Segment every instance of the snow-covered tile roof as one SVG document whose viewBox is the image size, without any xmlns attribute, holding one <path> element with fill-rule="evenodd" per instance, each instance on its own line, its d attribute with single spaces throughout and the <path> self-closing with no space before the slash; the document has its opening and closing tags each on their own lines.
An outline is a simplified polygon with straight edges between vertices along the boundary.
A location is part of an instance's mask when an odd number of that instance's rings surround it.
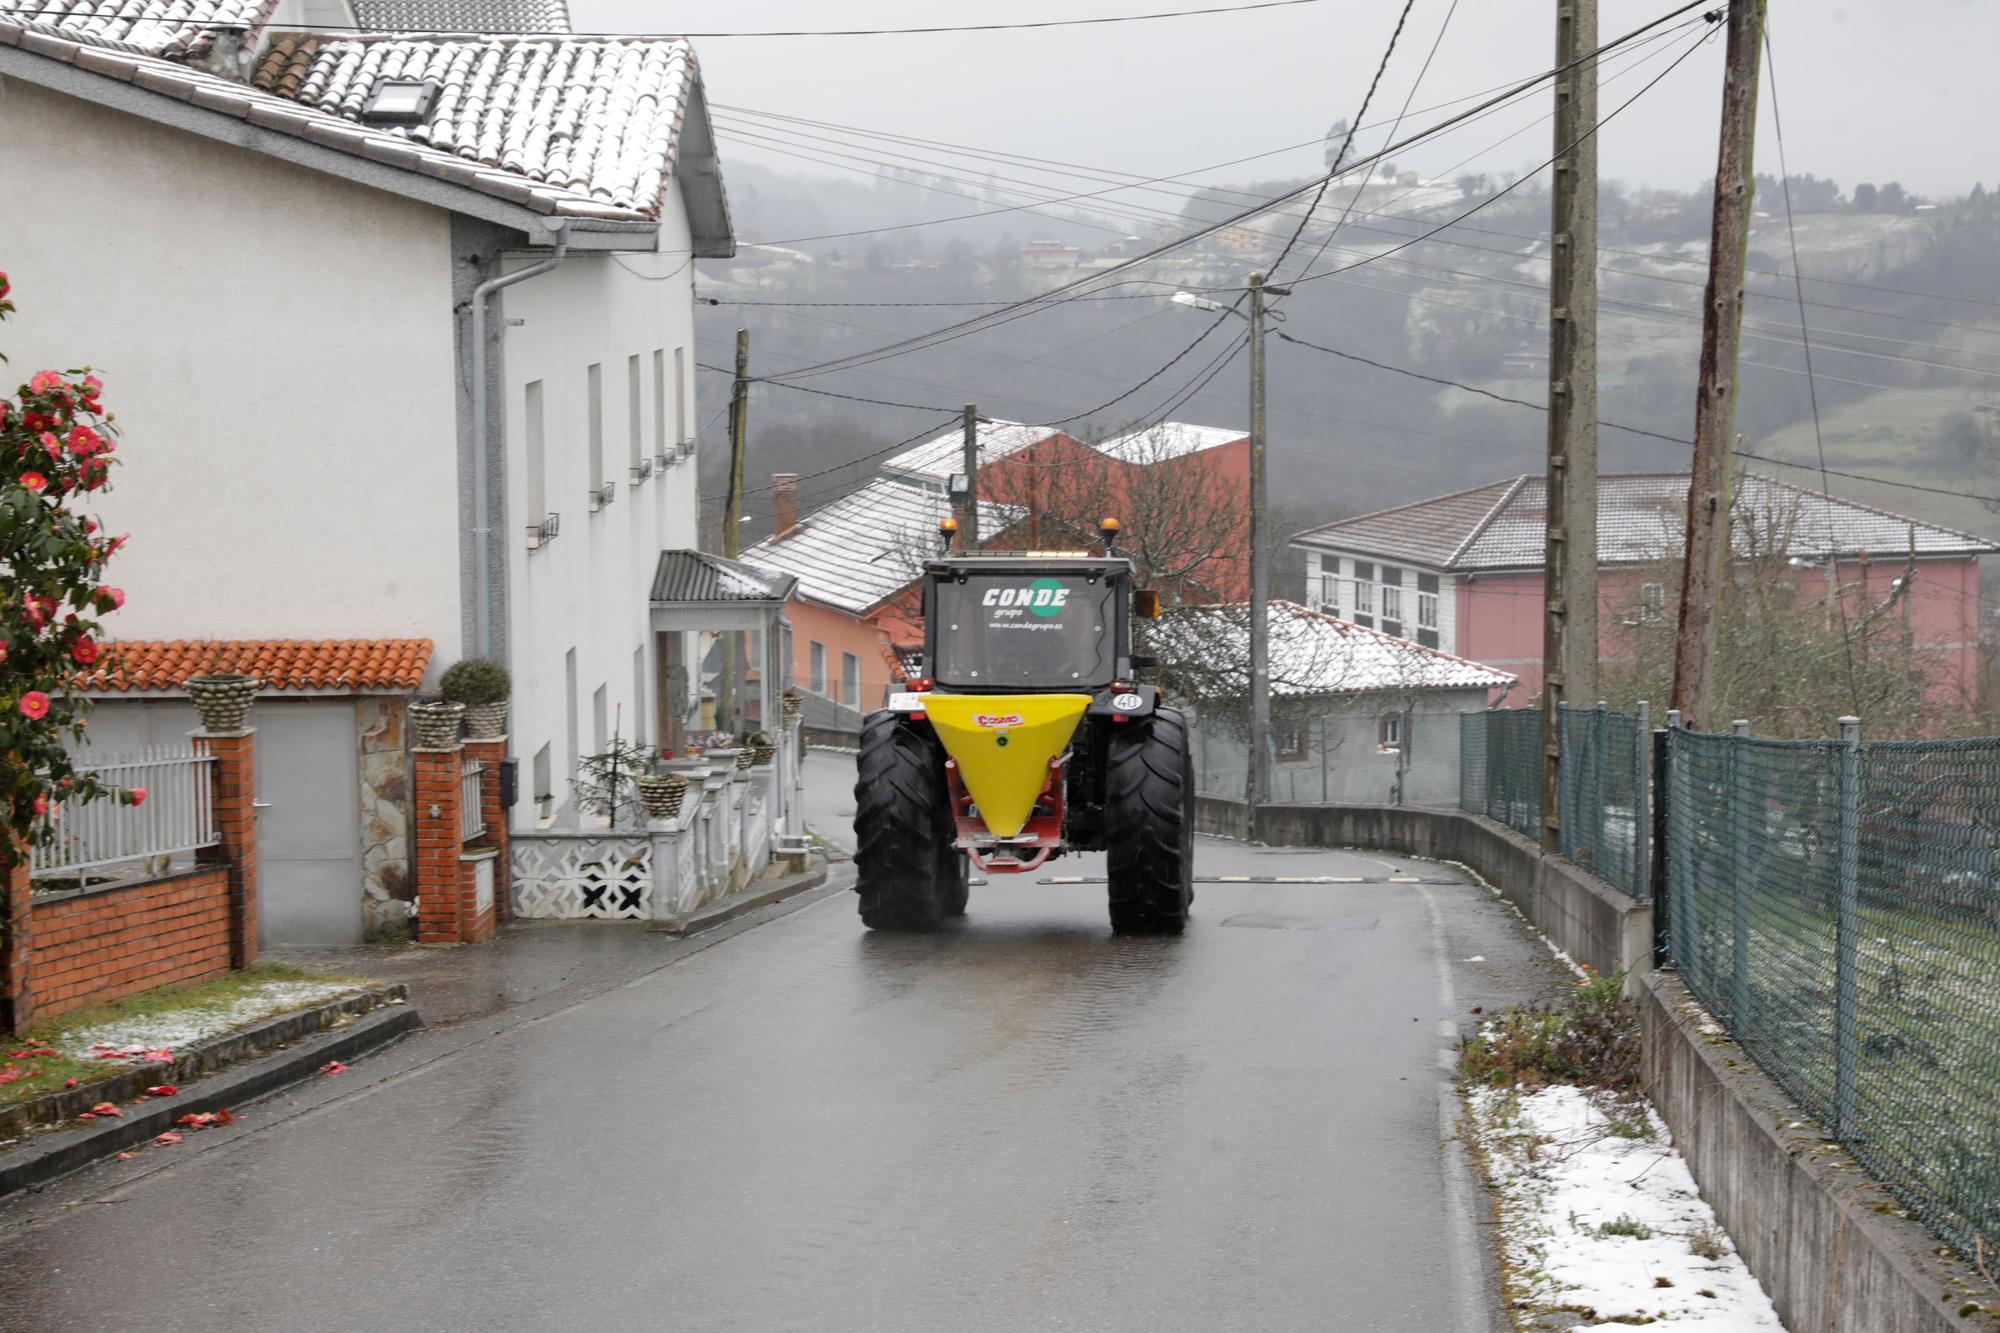
<svg viewBox="0 0 2000 1333">
<path fill-rule="evenodd" d="M 1248 432 L 1240 429 L 1212 427 L 1178 422 L 1164 422 L 1143 430 L 1129 432 L 1098 443 L 1093 447 L 1108 456 L 1128 463 L 1149 464 L 1166 461 L 1225 446 L 1247 438 Z"/>
<path fill-rule="evenodd" d="M 880 465 L 884 472 L 943 482 L 963 467 L 963 435 L 961 430 L 953 430 L 895 455 Z M 983 468 L 1001 459 L 1061 434 L 1056 428 L 1001 421 L 980 420 L 977 430 L 978 463 Z"/>
<path fill-rule="evenodd" d="M 1439 689 L 1490 690 L 1514 684 L 1515 675 L 1281 600 L 1268 605 L 1270 689 L 1275 696 L 1311 696 Z M 1154 633 L 1162 657 L 1200 661 L 1199 673 L 1220 679 L 1241 677 L 1248 658 L 1248 603 L 1179 610 L 1157 623 Z"/>
<path fill-rule="evenodd" d="M 100 6 L 57 0 L 74 10 L 52 17 L 11 15 L 0 7 L 0 43 L 327 148 L 487 194 L 538 213 L 611 222 L 654 223 L 672 179 L 682 176 L 698 255 L 723 256 L 735 249 L 693 50 L 683 38 L 598 36 L 325 36 L 276 33 L 245 83 L 184 64 L 219 26 L 260 27 L 273 0 L 102 0 Z M 389 79 L 436 79 L 440 91 L 429 121 L 416 126 L 366 125 L 360 118 L 375 87 Z"/>
<path fill-rule="evenodd" d="M 938 522 L 951 512 L 947 496 L 889 478 L 878 479 L 806 516 L 791 531 L 759 542 L 742 553 L 744 563 L 799 578 L 798 595 L 857 615 L 865 614 L 910 584 L 921 574 L 921 562 L 938 551 Z M 1018 507 L 983 501 L 980 506 L 980 530 L 988 539 L 1019 522 L 1026 511 Z"/>
<path fill-rule="evenodd" d="M 231 29 L 252 30 L 262 27 L 279 0 L 38 0 L 13 6 L 15 14 L 0 13 L 0 21 L 14 22 L 32 30 L 72 37 L 97 45 L 164 57 L 200 56 L 208 50 L 218 32 Z"/>
<path fill-rule="evenodd" d="M 791 594 L 792 580 L 722 556 L 689 549 L 661 550 L 651 591 L 651 601 L 656 604 L 783 601 Z"/>
<path fill-rule="evenodd" d="M 1297 535 L 1300 544 L 1447 571 L 1483 571 L 1540 568 L 1543 562 L 1547 505 L 1545 478 L 1525 475 L 1457 493 L 1337 522 Z M 1891 555 L 1909 552 L 1913 541 L 1918 555 L 1974 555 L 2000 551 L 1988 540 L 1755 474 L 1737 477 L 1736 525 L 1739 542 L 1766 545 L 1783 535 L 1789 555 L 1818 559 L 1830 553 Z M 1604 565 L 1641 564 L 1674 554 L 1684 539 L 1688 478 L 1685 474 L 1601 475 L 1598 495 L 1598 560 Z"/>
<path fill-rule="evenodd" d="M 366 31 L 444 33 L 570 33 L 572 24 L 564 0 L 350 0 L 357 26 Z"/>
</svg>

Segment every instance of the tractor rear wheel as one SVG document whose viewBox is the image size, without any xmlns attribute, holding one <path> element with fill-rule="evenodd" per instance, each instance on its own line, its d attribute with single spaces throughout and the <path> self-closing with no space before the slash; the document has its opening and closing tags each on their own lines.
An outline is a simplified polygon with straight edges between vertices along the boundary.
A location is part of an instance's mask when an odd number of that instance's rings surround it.
<svg viewBox="0 0 2000 1333">
<path fill-rule="evenodd" d="M 942 862 L 942 914 L 947 917 L 957 917 L 965 915 L 968 906 L 971 871 L 970 857 L 952 847 L 948 838 Z"/>
<path fill-rule="evenodd" d="M 1150 718 L 1119 725 L 1113 730 L 1108 753 L 1106 814 L 1109 910 L 1115 934 L 1181 934 L 1192 900 L 1194 782 L 1186 719 L 1177 709 L 1159 709 Z"/>
<path fill-rule="evenodd" d="M 953 829 L 941 747 L 928 731 L 902 720 L 898 714 L 882 711 L 869 716 L 864 725 L 857 768 L 856 803 L 856 888 L 861 919 L 871 930 L 912 932 L 936 929 L 954 891 L 945 870 L 951 851 Z"/>
</svg>

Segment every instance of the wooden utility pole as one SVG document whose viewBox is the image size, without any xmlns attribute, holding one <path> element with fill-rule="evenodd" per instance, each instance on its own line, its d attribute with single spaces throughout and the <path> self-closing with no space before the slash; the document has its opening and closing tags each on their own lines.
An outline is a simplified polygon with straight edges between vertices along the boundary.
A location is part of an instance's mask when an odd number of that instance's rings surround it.
<svg viewBox="0 0 2000 1333">
<path fill-rule="evenodd" d="M 1598 687 L 1597 572 L 1597 210 L 1597 64 L 1583 59 L 1597 48 L 1597 0 L 1557 0 L 1557 35 L 1554 130 L 1555 152 L 1551 229 L 1550 335 L 1546 483 L 1545 596 L 1542 712 L 1542 846 L 1560 852 L 1561 705 L 1569 698 L 1595 699 Z"/>
<path fill-rule="evenodd" d="M 1265 331 L 1267 295 L 1290 295 L 1290 288 L 1266 286 L 1261 274 L 1253 273 L 1248 276 L 1250 391 L 1250 493 L 1247 536 L 1249 585 L 1250 751 L 1246 787 L 1248 834 L 1253 839 L 1260 835 L 1261 809 L 1270 796 L 1270 736 L 1268 562 L 1264 550 L 1267 497 L 1266 451 L 1267 447 Z"/>
<path fill-rule="evenodd" d="M 734 377 L 729 412 L 731 456 L 723 537 L 723 554 L 733 560 L 740 554 L 742 510 L 746 456 L 749 371 L 749 335 L 746 327 L 737 332 Z M 726 637 L 718 681 L 714 722 L 718 729 L 733 730 L 734 708 L 734 685 L 739 676 L 741 633 L 733 631 Z"/>
<path fill-rule="evenodd" d="M 1754 186 L 1754 142 L 1761 46 L 1768 0 L 1738 0 L 1729 7 L 1723 100 L 1699 379 L 1682 590 L 1679 604 L 1672 702 L 1686 728 L 1708 726 L 1709 674 L 1716 643 L 1715 604 L 1721 585 L 1728 533 L 1741 316 Z"/>
<path fill-rule="evenodd" d="M 978 417 L 976 405 L 966 404 L 963 410 L 962 435 L 962 470 L 966 479 L 965 492 L 957 499 L 958 515 L 957 549 L 963 553 L 976 553 L 980 548 L 978 497 Z"/>
</svg>

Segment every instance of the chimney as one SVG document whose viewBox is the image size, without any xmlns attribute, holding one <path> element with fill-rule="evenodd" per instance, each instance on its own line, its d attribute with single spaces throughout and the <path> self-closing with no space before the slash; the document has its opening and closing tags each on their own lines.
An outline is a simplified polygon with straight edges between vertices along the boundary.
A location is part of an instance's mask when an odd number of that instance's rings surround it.
<svg viewBox="0 0 2000 1333">
<path fill-rule="evenodd" d="M 774 539 L 782 538 L 797 526 L 799 494 L 798 487 L 799 473 L 773 473 L 772 529 Z"/>
</svg>

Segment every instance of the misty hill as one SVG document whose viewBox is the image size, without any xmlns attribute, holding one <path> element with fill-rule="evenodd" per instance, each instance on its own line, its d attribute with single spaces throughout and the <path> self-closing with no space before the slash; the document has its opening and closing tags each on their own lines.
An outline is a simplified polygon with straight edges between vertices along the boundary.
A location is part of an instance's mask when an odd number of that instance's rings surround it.
<svg viewBox="0 0 2000 1333">
<path fill-rule="evenodd" d="M 789 177 L 747 163 L 730 166 L 731 201 L 745 246 L 736 261 L 702 262 L 698 327 L 700 362 L 727 367 L 738 325 L 751 329 L 753 373 L 767 374 L 845 356 L 955 323 L 1000 304 L 1049 290 L 1303 184 L 1280 179 L 1190 190 L 1151 210 L 1094 199 L 931 226 L 907 225 L 1017 204 L 1021 192 L 901 171 L 858 181 Z M 1297 228 L 1305 203 L 1297 199 L 1092 285 L 1085 295 L 938 345 L 796 382 L 841 398 L 762 384 L 752 392 L 748 485 L 755 490 L 776 470 L 802 472 L 808 509 L 864 480 L 876 454 L 974 402 L 988 416 L 1061 425 L 1079 435 L 1109 433 L 1166 416 L 1228 427 L 1247 424 L 1245 363 L 1227 359 L 1242 323 L 1163 300 L 1176 289 L 1241 287 L 1249 270 L 1267 267 Z M 1840 187 L 1808 176 L 1790 182 L 1828 467 L 1943 487 L 1944 497 L 1834 478 L 1836 492 L 1978 532 L 2000 531 L 2000 520 L 1964 492 L 1994 493 L 2000 442 L 2000 204 L 1987 194 L 1931 205 L 1893 186 Z M 1277 306 L 1283 333 L 1373 361 L 1538 404 L 1546 397 L 1547 197 L 1536 179 L 1453 223 L 1510 181 L 1479 176 L 1428 182 L 1390 167 L 1359 187 L 1343 181 L 1328 190 L 1281 272 L 1314 274 Z M 1542 413 L 1276 339 L 1269 346 L 1272 484 L 1290 522 L 1314 523 L 1541 467 Z M 1677 438 L 1690 435 L 1709 219 L 1707 193 L 1606 188 L 1603 196 L 1600 354 L 1602 419 Z M 1798 300 L 1779 184 L 1760 181 L 1738 423 L 1747 450 L 1794 462 L 1817 462 Z M 1605 471 L 1685 467 L 1686 446 L 1607 428 L 1600 447 Z M 724 490 L 726 374 L 702 375 L 704 494 Z M 752 494 L 750 535 L 768 532 L 767 512 Z M 1816 485 L 1817 474 L 1781 469 L 1792 480 Z"/>
</svg>

